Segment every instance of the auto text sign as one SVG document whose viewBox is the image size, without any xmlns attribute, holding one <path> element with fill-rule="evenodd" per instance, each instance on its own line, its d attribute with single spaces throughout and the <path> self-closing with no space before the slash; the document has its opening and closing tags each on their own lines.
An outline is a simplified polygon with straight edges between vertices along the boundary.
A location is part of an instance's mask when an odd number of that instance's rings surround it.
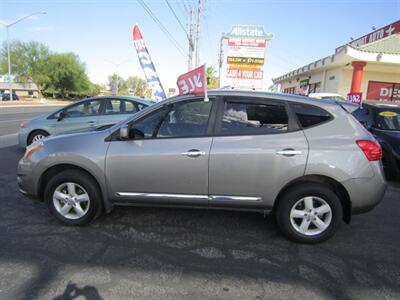
<svg viewBox="0 0 400 300">
<path fill-rule="evenodd" d="M 400 83 L 388 82 L 383 82 L 369 81 L 368 85 L 367 98 L 367 99 L 372 100 L 388 101 L 399 102 L 400 100 Z"/>
<path fill-rule="evenodd" d="M 179 95 L 198 94 L 206 93 L 205 92 L 206 87 L 205 72 L 205 65 L 202 66 L 197 68 L 189 72 L 183 74 L 179 76 L 177 80 L 177 84 L 179 91 Z"/>
<path fill-rule="evenodd" d="M 160 80 L 154 66 L 147 49 L 140 31 L 138 25 L 134 25 L 133 34 L 134 45 L 136 49 L 139 60 L 146 77 L 149 88 L 151 89 L 154 96 L 158 101 L 165 99 L 166 95 L 163 88 Z"/>
<path fill-rule="evenodd" d="M 228 39 L 227 48 L 227 55 L 226 59 L 227 65 L 225 72 L 224 85 L 234 88 L 259 89 L 263 89 L 266 40 L 272 40 L 273 35 L 265 32 L 263 25 L 233 25 L 231 31 L 223 36 Z"/>
<path fill-rule="evenodd" d="M 391 24 L 376 30 L 368 34 L 354 40 L 347 44 L 357 47 L 365 45 L 376 41 L 400 32 L 400 21 L 398 21 Z M 341 51 L 346 45 L 344 45 L 335 49 L 335 53 L 337 53 Z"/>
</svg>

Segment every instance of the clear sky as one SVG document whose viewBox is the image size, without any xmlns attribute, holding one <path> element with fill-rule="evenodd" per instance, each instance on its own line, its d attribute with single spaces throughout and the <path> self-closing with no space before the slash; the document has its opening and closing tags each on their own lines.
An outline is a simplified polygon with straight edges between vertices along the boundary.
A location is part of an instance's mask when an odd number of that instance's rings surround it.
<svg viewBox="0 0 400 300">
<path fill-rule="evenodd" d="M 115 66 L 109 62 L 122 63 L 118 70 L 119 75 L 126 77 L 133 75 L 144 77 L 132 41 L 132 26 L 138 23 L 154 63 L 165 89 L 175 86 L 175 82 L 178 75 L 187 71 L 187 58 L 180 53 L 136 0 L 30 0 L 0 0 L 0 21 L 8 22 L 30 13 L 45 10 L 47 14 L 21 22 L 10 29 L 11 38 L 26 41 L 34 40 L 47 44 L 51 50 L 61 52 L 74 51 L 86 65 L 87 72 L 92 81 L 98 83 L 106 83 L 108 75 L 115 72 Z M 400 19 L 400 0 L 303 0 L 299 1 L 291 0 L 272 1 L 268 0 L 202 0 L 205 10 L 202 18 L 201 53 L 201 61 L 217 68 L 220 34 L 229 30 L 232 24 L 255 24 L 264 25 L 267 32 L 272 32 L 276 36 L 267 44 L 265 72 L 267 81 L 303 65 L 333 53 L 335 48 L 349 41 L 351 37 L 357 38 L 371 31 L 372 25 L 378 28 Z M 143 0 L 186 51 L 188 47 L 186 37 L 164 0 Z M 168 0 L 184 25 L 187 19 L 187 8 L 195 6 L 198 0 Z M 6 30 L 0 27 L 0 43 L 6 39 Z"/>
</svg>

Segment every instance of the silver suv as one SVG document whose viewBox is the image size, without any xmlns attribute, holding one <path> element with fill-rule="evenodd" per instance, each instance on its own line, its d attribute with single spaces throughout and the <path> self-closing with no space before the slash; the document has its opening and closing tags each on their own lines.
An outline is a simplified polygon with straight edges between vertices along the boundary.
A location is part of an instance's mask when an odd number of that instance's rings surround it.
<svg viewBox="0 0 400 300">
<path fill-rule="evenodd" d="M 352 214 L 368 211 L 380 202 L 386 189 L 381 163 L 381 149 L 373 137 L 342 105 L 332 101 L 319 101 L 304 97 L 264 93 L 228 91 L 214 91 L 209 93 L 209 102 L 197 96 L 174 97 L 147 108 L 128 119 L 102 131 L 50 137 L 29 146 L 18 166 L 18 182 L 22 193 L 47 203 L 52 213 L 62 222 L 69 225 L 84 225 L 103 212 L 111 212 L 113 205 L 153 205 L 231 209 L 274 213 L 279 229 L 291 240 L 315 244 L 332 236 L 342 221 L 349 222 Z"/>
</svg>

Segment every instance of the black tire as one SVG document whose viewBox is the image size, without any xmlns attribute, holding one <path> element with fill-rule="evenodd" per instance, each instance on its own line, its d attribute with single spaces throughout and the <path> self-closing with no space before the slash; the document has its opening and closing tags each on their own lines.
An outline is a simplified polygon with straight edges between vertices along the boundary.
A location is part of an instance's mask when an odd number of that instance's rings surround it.
<svg viewBox="0 0 400 300">
<path fill-rule="evenodd" d="M 41 135 L 45 137 L 49 136 L 49 133 L 45 132 L 47 131 L 40 130 L 36 130 L 31 133 L 30 134 L 28 138 L 27 144 L 28 146 L 33 143 L 35 137 Z"/>
<path fill-rule="evenodd" d="M 342 221 L 343 209 L 339 198 L 330 188 L 324 185 L 310 182 L 311 183 L 302 183 L 294 186 L 285 192 L 280 198 L 276 208 L 275 213 L 277 224 L 280 230 L 286 237 L 295 242 L 312 244 L 321 242 L 331 237 L 338 229 Z M 292 225 L 290 214 L 292 209 L 298 201 L 305 197 L 317 197 L 324 200 L 329 206 L 331 210 L 331 219 L 330 223 L 325 230 L 320 233 L 311 235 L 307 235 L 300 232 Z M 313 221 L 311 221 L 310 226 L 316 228 Z M 302 222 L 301 218 L 295 220 Z M 327 217 L 326 215 L 322 215 L 321 218 Z M 313 200 L 314 203 L 317 200 Z"/>
<path fill-rule="evenodd" d="M 77 170 L 67 170 L 58 174 L 49 180 L 46 186 L 44 194 L 45 200 L 52 214 L 60 221 L 64 224 L 71 226 L 75 226 L 86 225 L 92 221 L 102 213 L 103 209 L 102 210 L 103 205 L 101 192 L 95 180 L 90 176 L 84 172 Z M 75 219 L 65 218 L 56 208 L 53 199 L 54 191 L 62 184 L 68 182 L 75 183 L 82 187 L 87 193 L 90 200 L 87 211 L 82 217 Z"/>
</svg>

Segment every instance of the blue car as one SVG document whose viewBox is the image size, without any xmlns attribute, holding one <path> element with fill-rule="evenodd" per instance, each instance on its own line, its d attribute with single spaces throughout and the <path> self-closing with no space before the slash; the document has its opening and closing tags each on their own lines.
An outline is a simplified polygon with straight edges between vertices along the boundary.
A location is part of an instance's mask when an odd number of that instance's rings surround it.
<svg viewBox="0 0 400 300">
<path fill-rule="evenodd" d="M 19 146 L 25 147 L 33 142 L 37 141 L 51 135 L 87 131 L 109 126 L 125 119 L 135 113 L 153 104 L 151 100 L 137 97 L 121 96 L 106 96 L 104 97 L 97 97 L 89 98 L 73 103 L 58 110 L 35 118 L 22 123 L 19 133 Z"/>
</svg>

